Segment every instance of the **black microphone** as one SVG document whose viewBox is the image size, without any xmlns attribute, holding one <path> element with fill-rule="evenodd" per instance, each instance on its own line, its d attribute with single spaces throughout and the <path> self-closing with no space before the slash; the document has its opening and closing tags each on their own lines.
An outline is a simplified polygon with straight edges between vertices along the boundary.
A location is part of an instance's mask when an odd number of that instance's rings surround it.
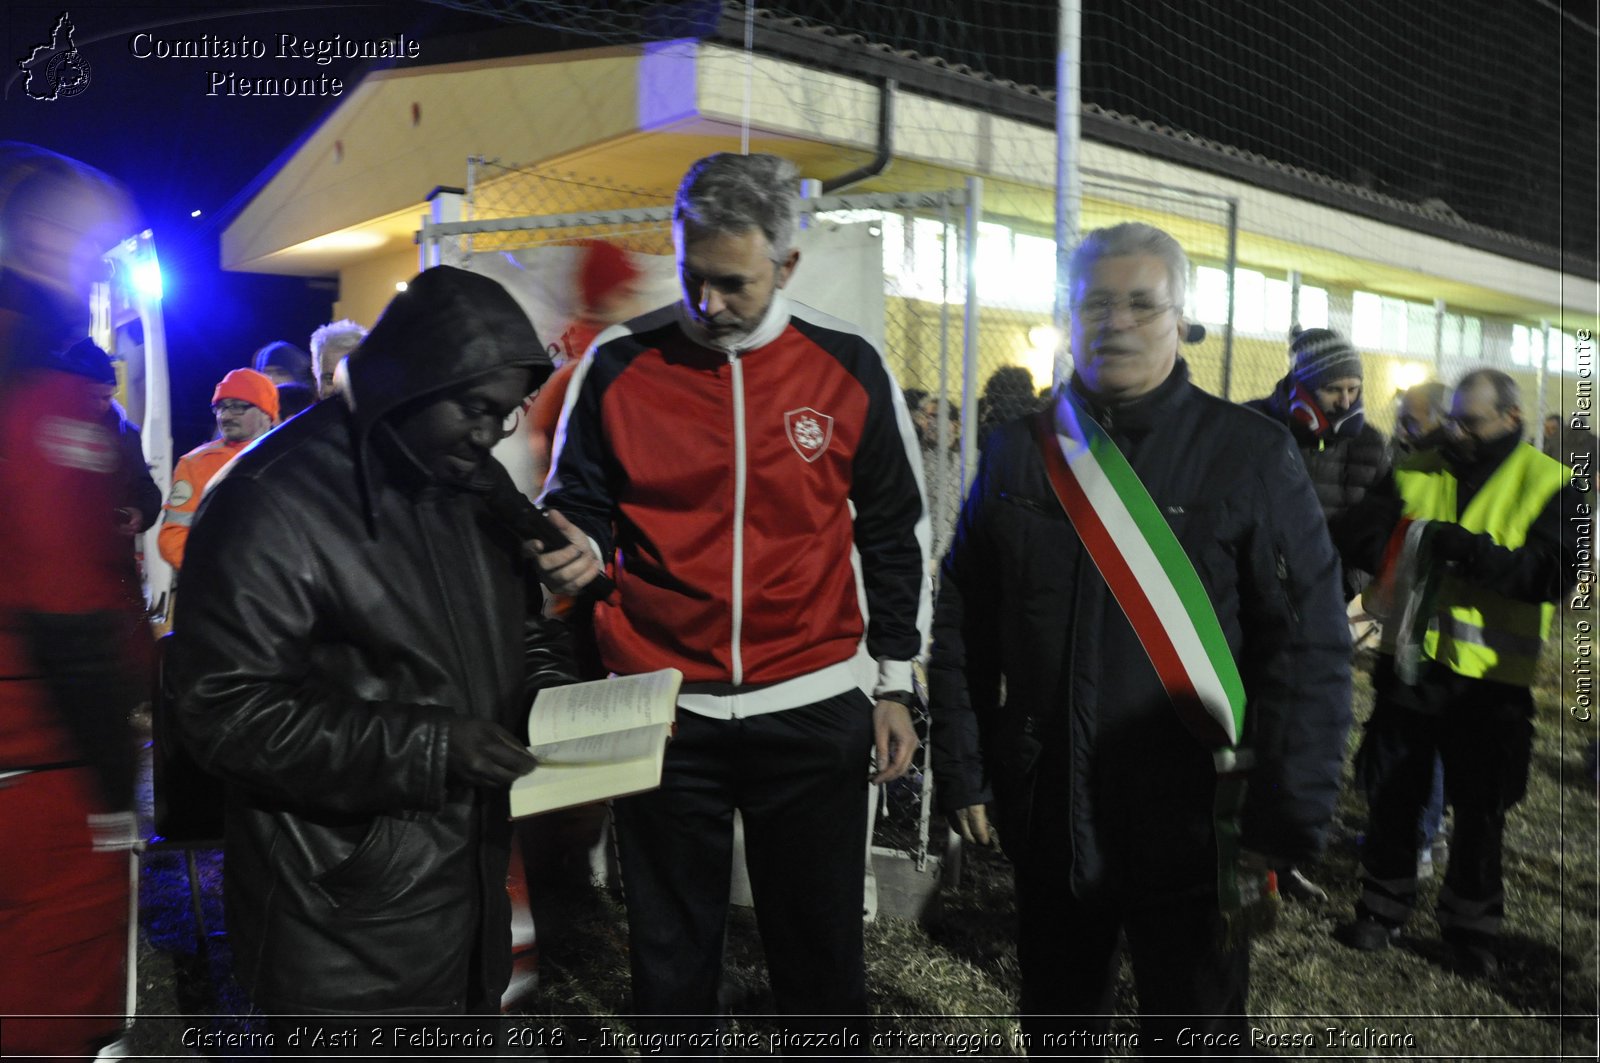
<svg viewBox="0 0 1600 1063">
<path fill-rule="evenodd" d="M 532 502 L 517 488 L 503 468 L 491 460 L 488 465 L 495 467 L 488 472 L 489 482 L 484 495 L 488 510 L 522 540 L 537 540 L 543 544 L 546 552 L 568 545 L 569 541 L 564 533 L 550 519 L 547 514 Z M 615 585 L 602 571 L 582 589 L 581 594 L 602 599 L 609 596 Z"/>
<path fill-rule="evenodd" d="M 1201 324 L 1196 322 L 1190 322 L 1187 331 L 1183 338 L 1185 343 L 1194 344 L 1202 342 L 1205 338 L 1207 334 L 1205 327 Z"/>
</svg>

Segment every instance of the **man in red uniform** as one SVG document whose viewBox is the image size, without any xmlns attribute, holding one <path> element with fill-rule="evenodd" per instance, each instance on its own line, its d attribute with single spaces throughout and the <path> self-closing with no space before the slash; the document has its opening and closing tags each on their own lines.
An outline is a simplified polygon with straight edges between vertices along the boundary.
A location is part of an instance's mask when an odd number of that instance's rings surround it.
<svg viewBox="0 0 1600 1063">
<path fill-rule="evenodd" d="M 127 579 L 129 546 L 114 522 L 122 480 L 117 439 L 102 419 L 101 392 L 112 367 L 99 347 L 75 343 L 88 333 L 89 285 L 104 269 L 101 253 L 137 225 L 127 195 L 104 175 L 69 159 L 25 145 L 0 144 L 0 493 L 7 511 L 0 523 L 0 867 L 0 1014 L 6 1014 L 3 1051 L 11 1057 L 93 1057 L 123 1026 L 134 759 L 127 719 L 143 683 L 133 663 L 139 619 Z"/>
<path fill-rule="evenodd" d="M 161 554 L 175 570 L 181 569 L 189 531 L 207 485 L 241 450 L 271 429 L 278 419 L 279 405 L 277 388 L 264 374 L 249 369 L 237 369 L 229 372 L 216 387 L 212 403 L 220 437 L 189 452 L 180 459 L 174 474 L 173 486 L 164 509 L 164 523 L 157 539 Z"/>
<path fill-rule="evenodd" d="M 93 1054 L 122 1027 L 128 878 L 126 850 L 132 837 L 134 762 L 128 718 L 142 684 L 130 662 L 139 618 L 126 581 L 128 543 L 112 523 L 121 479 L 117 440 L 101 421 L 95 399 L 96 376 L 108 368 L 56 357 L 15 373 L 0 395 L 0 497 L 7 498 L 8 516 L 0 524 L 0 552 L 8 573 L 0 582 L 0 865 L 0 950 L 0 1013 L 58 1016 L 30 1022 L 6 1021 L 5 1048 L 8 1054 Z"/>
</svg>

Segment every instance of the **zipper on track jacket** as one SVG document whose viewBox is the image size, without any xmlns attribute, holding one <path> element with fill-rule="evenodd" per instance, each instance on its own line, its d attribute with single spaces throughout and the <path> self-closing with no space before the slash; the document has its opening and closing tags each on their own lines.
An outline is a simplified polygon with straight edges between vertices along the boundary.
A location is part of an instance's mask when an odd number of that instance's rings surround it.
<svg viewBox="0 0 1600 1063">
<path fill-rule="evenodd" d="M 747 467 L 745 409 L 742 367 L 738 351 L 728 351 L 728 358 L 731 368 L 734 422 L 734 509 L 733 516 L 731 652 L 732 682 L 735 687 L 743 685 L 742 640 L 744 544 Z"/>
</svg>

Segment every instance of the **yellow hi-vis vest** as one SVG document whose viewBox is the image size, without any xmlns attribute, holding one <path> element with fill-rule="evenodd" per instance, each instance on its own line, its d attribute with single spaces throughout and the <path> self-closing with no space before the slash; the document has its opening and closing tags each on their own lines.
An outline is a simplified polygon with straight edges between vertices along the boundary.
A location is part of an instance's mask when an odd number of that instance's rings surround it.
<svg viewBox="0 0 1600 1063">
<path fill-rule="evenodd" d="M 1519 444 L 1481 487 L 1458 518 L 1457 482 L 1437 450 L 1418 454 L 1398 465 L 1393 474 L 1408 517 L 1455 522 L 1472 533 L 1489 533 L 1497 544 L 1508 549 L 1521 548 L 1534 521 L 1571 475 L 1564 465 L 1526 444 Z M 1445 573 L 1439 585 L 1436 618 L 1425 636 L 1423 654 L 1464 676 L 1531 687 L 1540 650 L 1551 629 L 1554 604 L 1519 601 Z"/>
</svg>

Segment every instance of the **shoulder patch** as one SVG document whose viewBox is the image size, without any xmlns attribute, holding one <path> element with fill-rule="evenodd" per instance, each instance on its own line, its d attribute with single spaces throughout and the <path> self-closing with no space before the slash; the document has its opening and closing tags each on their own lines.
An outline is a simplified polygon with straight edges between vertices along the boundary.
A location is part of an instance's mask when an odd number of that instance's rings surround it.
<svg viewBox="0 0 1600 1063">
<path fill-rule="evenodd" d="M 168 499 L 167 505 L 174 507 L 181 507 L 190 501 L 194 495 L 193 485 L 188 480 L 179 480 L 174 483 Z"/>
<path fill-rule="evenodd" d="M 38 427 L 39 444 L 49 462 L 59 466 L 100 474 L 109 473 L 117 467 L 119 456 L 115 440 L 109 430 L 95 423 L 57 416 L 42 418 Z"/>
</svg>

